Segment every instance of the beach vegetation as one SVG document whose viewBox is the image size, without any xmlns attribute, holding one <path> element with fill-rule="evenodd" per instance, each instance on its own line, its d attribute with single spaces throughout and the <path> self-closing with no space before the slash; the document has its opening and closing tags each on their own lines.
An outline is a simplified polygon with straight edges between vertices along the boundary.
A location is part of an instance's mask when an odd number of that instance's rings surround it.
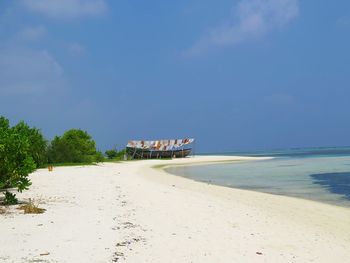
<svg viewBox="0 0 350 263">
<path fill-rule="evenodd" d="M 97 151 L 95 155 L 95 162 L 103 162 L 105 159 L 105 157 L 101 151 Z"/>
<path fill-rule="evenodd" d="M 18 198 L 17 200 L 16 194 L 12 193 L 8 191 L 5 191 L 4 195 L 4 199 L 3 204 L 6 205 L 14 205 L 18 203 Z"/>
<path fill-rule="evenodd" d="M 47 141 L 44 137 L 39 129 L 29 127 L 25 122 L 21 121 L 16 125 L 13 128 L 15 132 L 23 135 L 28 138 L 29 142 L 29 152 L 32 158 L 35 163 L 37 168 L 42 167 L 47 163 Z"/>
<path fill-rule="evenodd" d="M 109 150 L 105 152 L 107 156 L 108 159 L 105 161 L 112 161 L 110 162 L 120 161 L 124 160 L 124 157 L 126 153 L 126 150 L 124 149 L 120 151 L 114 150 Z"/>
<path fill-rule="evenodd" d="M 19 210 L 23 210 L 25 214 L 41 214 L 45 212 L 46 210 L 47 209 L 39 208 L 39 202 L 35 202 L 34 200 L 30 199 L 29 198 L 29 202 L 18 207 Z"/>
<path fill-rule="evenodd" d="M 91 163 L 95 161 L 96 157 L 96 146 L 95 142 L 89 134 L 85 131 L 78 129 L 70 129 L 61 136 L 57 136 L 52 140 L 50 145 L 48 149 L 48 157 L 49 163 Z"/>
<path fill-rule="evenodd" d="M 116 158 L 118 154 L 117 150 L 113 149 L 111 150 L 109 150 L 105 151 L 105 153 L 108 159 L 112 159 Z"/>
<path fill-rule="evenodd" d="M 0 117 L 0 192 L 5 192 L 5 203 L 16 203 L 17 201 L 15 194 L 10 193 L 9 189 L 15 189 L 20 192 L 29 188 L 31 184 L 28 175 L 35 170 L 36 164 L 32 156 L 33 150 L 31 147 L 31 142 L 27 132 L 29 128 L 21 128 L 27 125 L 22 123 L 20 128 L 15 126 L 11 127 L 8 119 L 4 117 Z"/>
<path fill-rule="evenodd" d="M 124 150 L 118 151 L 116 158 L 120 160 L 123 160 L 125 155 L 126 155 L 126 149 L 122 149 Z"/>
</svg>

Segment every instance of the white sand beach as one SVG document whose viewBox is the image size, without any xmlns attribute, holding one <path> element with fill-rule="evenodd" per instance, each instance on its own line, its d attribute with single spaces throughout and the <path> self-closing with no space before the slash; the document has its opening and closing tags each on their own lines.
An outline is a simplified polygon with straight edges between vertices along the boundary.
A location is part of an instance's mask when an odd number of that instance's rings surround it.
<svg viewBox="0 0 350 263">
<path fill-rule="evenodd" d="M 350 257 L 350 209 L 306 200 L 222 187 L 198 182 L 168 174 L 159 168 L 151 168 L 158 165 L 196 164 L 206 162 L 231 161 L 244 161 L 256 158 L 239 157 L 208 156 L 171 160 L 149 160 L 99 164 L 94 166 L 55 167 L 53 172 L 49 172 L 45 169 L 39 170 L 31 175 L 32 185 L 30 189 L 17 196 L 24 201 L 30 198 L 41 201 L 40 207 L 47 209 L 45 213 L 36 215 L 25 214 L 21 211 L 12 208 L 5 214 L 0 214 L 0 262 L 133 262 L 137 263 L 150 262 L 317 262 L 346 262 Z"/>
</svg>

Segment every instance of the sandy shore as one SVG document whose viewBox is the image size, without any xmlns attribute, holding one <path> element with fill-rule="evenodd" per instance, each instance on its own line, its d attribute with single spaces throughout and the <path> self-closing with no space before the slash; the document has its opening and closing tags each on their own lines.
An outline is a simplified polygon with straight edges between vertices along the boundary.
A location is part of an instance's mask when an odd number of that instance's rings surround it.
<svg viewBox="0 0 350 263">
<path fill-rule="evenodd" d="M 57 167 L 51 173 L 45 170 L 39 170 L 30 176 L 33 184 L 30 190 L 18 196 L 22 199 L 34 198 L 41 201 L 40 206 L 48 210 L 42 215 L 26 215 L 12 208 L 6 215 L 0 215 L 0 262 L 163 262 L 344 262 L 350 258 L 350 209 L 298 199 L 229 188 L 200 183 L 165 173 L 162 169 L 151 167 L 160 165 L 193 164 L 205 162 L 250 160 L 249 158 L 233 157 L 212 157 L 208 156 L 174 160 L 159 160 L 118 163 L 108 163 L 95 166 L 75 167 Z"/>
</svg>

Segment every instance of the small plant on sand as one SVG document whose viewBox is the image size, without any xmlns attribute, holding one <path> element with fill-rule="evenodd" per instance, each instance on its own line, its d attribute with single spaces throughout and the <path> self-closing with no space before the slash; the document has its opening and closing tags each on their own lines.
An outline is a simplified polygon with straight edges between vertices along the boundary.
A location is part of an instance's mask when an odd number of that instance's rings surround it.
<svg viewBox="0 0 350 263">
<path fill-rule="evenodd" d="M 29 202 L 26 204 L 22 205 L 17 209 L 22 210 L 23 210 L 25 214 L 40 214 L 45 212 L 46 210 L 47 209 L 39 208 L 39 202 L 35 203 L 34 200 L 30 199 L 29 198 Z"/>
<path fill-rule="evenodd" d="M 18 203 L 18 201 L 16 197 L 16 194 L 14 194 L 10 192 L 6 191 L 4 195 L 5 195 L 5 197 L 3 203 L 5 205 L 14 205 Z"/>
</svg>

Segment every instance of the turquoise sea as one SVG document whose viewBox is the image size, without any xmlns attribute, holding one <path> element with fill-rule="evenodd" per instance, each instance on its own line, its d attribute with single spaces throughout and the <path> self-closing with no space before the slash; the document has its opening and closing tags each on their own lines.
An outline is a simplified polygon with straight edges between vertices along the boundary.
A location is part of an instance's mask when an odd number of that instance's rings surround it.
<svg viewBox="0 0 350 263">
<path fill-rule="evenodd" d="M 275 158 L 270 160 L 244 162 L 224 164 L 218 164 L 195 166 L 181 166 L 168 168 L 167 171 L 174 174 L 200 181 L 231 187 L 289 196 L 313 200 L 337 205 L 350 207 L 350 147 L 344 147 L 340 148 L 321 148 L 293 149 L 273 151 L 245 152 L 236 152 L 224 155 L 259 156 L 270 156 Z"/>
</svg>

